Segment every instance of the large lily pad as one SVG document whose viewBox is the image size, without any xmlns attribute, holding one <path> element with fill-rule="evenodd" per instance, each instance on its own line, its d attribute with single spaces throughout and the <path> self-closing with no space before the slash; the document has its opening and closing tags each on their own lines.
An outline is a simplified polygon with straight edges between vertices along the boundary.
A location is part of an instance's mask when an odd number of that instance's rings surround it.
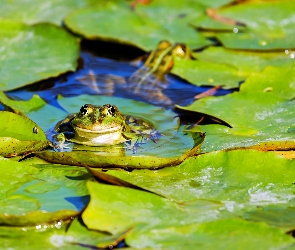
<svg viewBox="0 0 295 250">
<path fill-rule="evenodd" d="M 266 66 L 272 66 L 289 67 L 294 65 L 294 60 L 291 51 L 274 51 L 276 52 L 256 51 L 234 50 L 221 47 L 210 47 L 200 52 L 197 52 L 193 54 L 199 60 L 211 63 L 216 63 L 224 65 L 232 66 L 238 70 L 238 74 L 245 77 L 249 75 L 254 72 L 262 71 Z"/>
<path fill-rule="evenodd" d="M 88 193 L 85 187 L 85 169 L 73 168 L 61 169 L 44 165 L 41 167 L 35 167 L 13 161 L 8 159 L 0 158 L 0 168 L 1 176 L 3 177 L 0 196 L 1 199 L 0 224 L 19 226 L 26 225 L 31 225 L 69 219 L 74 216 L 84 207 L 87 202 L 86 196 Z"/>
<path fill-rule="evenodd" d="M 51 0 L 44 2 L 36 0 L 20 0 L 16 1 L 6 0 L 2 0 L 1 5 L 0 14 L 1 18 L 14 19 L 12 20 L 21 21 L 30 24 L 41 22 L 48 22 L 56 24 L 61 25 L 63 19 L 66 14 L 73 10 L 77 8 L 84 7 L 90 5 L 97 4 L 97 0 Z"/>
<path fill-rule="evenodd" d="M 178 119 L 174 117 L 176 114 L 171 111 L 144 103 L 121 98 L 97 96 L 81 95 L 81 96 L 70 98 L 59 98 L 59 104 L 70 113 L 75 113 L 86 103 L 90 103 L 98 105 L 102 105 L 108 103 L 115 104 L 123 114 L 137 117 L 141 117 L 152 123 L 159 133 L 163 135 L 156 144 L 151 140 L 147 140 L 146 143 L 136 150 L 136 154 L 131 150 L 126 150 L 123 147 L 124 155 L 115 155 L 106 158 L 104 153 L 100 154 L 101 148 L 93 152 L 93 147 L 89 147 L 87 152 L 77 150 L 70 152 L 60 152 L 46 151 L 38 153 L 38 156 L 47 161 L 58 163 L 73 165 L 95 167 L 113 167 L 115 166 L 125 168 L 157 168 L 174 165 L 178 164 L 188 157 L 197 154 L 204 137 L 201 133 L 189 133 L 185 131 L 186 126 L 179 129 Z M 34 116 L 38 118 L 37 114 L 43 114 L 43 107 L 36 112 L 34 112 Z M 54 123 L 56 123 L 65 117 L 67 113 L 64 113 L 62 118 L 56 119 Z M 48 115 L 46 119 L 52 119 Z M 39 118 L 44 119 L 41 115 Z"/>
<path fill-rule="evenodd" d="M 13 156 L 40 150 L 48 146 L 49 142 L 46 138 L 45 134 L 39 126 L 32 121 L 26 117 L 11 112 L 5 111 L 0 111 L 0 120 L 5 122 L 0 122 L 0 155 L 5 156 Z"/>
<path fill-rule="evenodd" d="M 263 150 L 276 150 L 291 149 L 295 147 L 295 136 L 293 132 L 294 122 L 294 112 L 293 110 L 294 100 L 287 100 L 268 92 L 238 92 L 221 97 L 210 97 L 199 100 L 186 107 L 176 107 L 186 110 L 201 112 L 215 116 L 225 121 L 233 127 L 231 128 L 219 125 L 208 125 L 202 126 L 202 131 L 206 133 L 206 139 L 202 148 L 203 153 L 215 150 L 242 147 L 256 146 Z"/>
<path fill-rule="evenodd" d="M 246 76 L 240 75 L 239 71 L 235 67 L 228 65 L 202 61 L 196 60 L 186 60 L 178 58 L 174 59 L 175 64 L 171 72 L 172 73 L 177 75 L 185 79 L 191 83 L 198 86 L 207 85 L 218 86 L 222 86 L 225 88 L 237 88 L 240 82 L 245 79 Z"/>
<path fill-rule="evenodd" d="M 88 186 L 91 196 L 91 200 L 88 206 L 82 215 L 83 220 L 89 228 L 115 233 L 124 231 L 127 228 L 133 228 L 133 230 L 126 238 L 126 243 L 132 247 L 140 248 L 151 247 L 155 248 L 159 247 L 167 249 L 179 247 L 189 247 L 198 245 L 205 249 L 215 249 L 223 242 L 224 246 L 231 246 L 235 249 L 246 241 L 248 246 L 252 244 L 257 247 L 257 245 L 265 246 L 269 244 L 269 246 L 285 247 L 293 243 L 291 237 L 284 235 L 282 231 L 268 226 L 263 223 L 258 223 L 248 222 L 241 220 L 220 220 L 213 222 L 197 224 L 196 221 L 200 220 L 202 216 L 195 210 L 191 208 L 189 209 L 168 200 L 146 192 L 119 187 L 88 182 Z"/>
<path fill-rule="evenodd" d="M 151 50 L 162 40 L 168 40 L 173 43 L 176 42 L 182 42 L 187 44 L 193 48 L 203 47 L 212 43 L 199 33 L 187 24 L 188 20 L 193 16 L 199 16 L 204 10 L 204 6 L 192 1 L 187 0 L 187 4 L 179 4 L 178 1 L 169 1 L 169 3 L 164 1 L 155 1 L 146 6 L 137 6 L 133 11 L 127 3 L 123 3 L 119 4 L 111 3 L 101 7 L 82 8 L 72 12 L 65 18 L 65 23 L 70 30 L 89 39 L 98 39 L 123 43 L 133 45 L 145 50 Z M 122 20 L 124 20 L 124 25 L 120 25 Z M 116 19 L 113 18 L 115 15 Z"/>
<path fill-rule="evenodd" d="M 238 33 L 237 25 L 233 25 L 230 32 L 220 32 L 216 36 L 226 48 L 259 50 L 288 49 L 295 48 L 294 37 L 294 20 L 293 16 L 295 9 L 295 1 L 289 1 L 252 1 L 227 7 L 228 8 L 222 8 L 217 11 L 217 14 L 223 17 L 235 20 L 241 23 L 246 24 L 247 28 Z M 220 25 L 214 20 L 210 21 L 209 16 L 207 19 L 197 20 L 193 23 L 197 26 L 208 29 L 223 30 L 225 29 L 224 24 Z"/>
<path fill-rule="evenodd" d="M 54 25 L 46 23 L 43 23 L 30 26 L 25 24 L 9 20 L 2 19 L 0 22 L 0 35 L 1 33 L 0 45 L 3 49 L 2 55 L 0 59 L 1 66 L 0 75 L 0 90 L 11 90 L 38 81 L 59 75 L 62 73 L 75 70 L 77 66 L 77 60 L 79 56 L 79 40 L 71 35 L 63 29 Z"/>
</svg>

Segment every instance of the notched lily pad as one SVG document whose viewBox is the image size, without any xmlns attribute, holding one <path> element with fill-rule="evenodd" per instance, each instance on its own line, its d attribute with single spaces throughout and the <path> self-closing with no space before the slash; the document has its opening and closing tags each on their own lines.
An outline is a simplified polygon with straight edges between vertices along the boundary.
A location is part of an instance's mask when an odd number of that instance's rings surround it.
<svg viewBox="0 0 295 250">
<path fill-rule="evenodd" d="M 48 78 L 57 76 L 68 71 L 74 71 L 77 66 L 77 60 L 79 56 L 79 39 L 72 36 L 68 32 L 61 28 L 52 24 L 47 23 L 43 23 L 32 25 L 26 25 L 22 23 L 10 20 L 0 19 L 0 46 L 3 50 L 0 60 L 1 65 L 0 74 L 0 90 L 5 91 L 10 90 Z"/>
<path fill-rule="evenodd" d="M 36 151 L 41 150 L 49 146 L 49 142 L 46 138 L 45 134 L 39 126 L 32 121 L 26 117 L 11 112 L 5 111 L 0 111 L 0 120 L 5 122 L 0 122 L 0 155 L 8 157 L 9 156 L 14 156 L 27 153 Z"/>
</svg>

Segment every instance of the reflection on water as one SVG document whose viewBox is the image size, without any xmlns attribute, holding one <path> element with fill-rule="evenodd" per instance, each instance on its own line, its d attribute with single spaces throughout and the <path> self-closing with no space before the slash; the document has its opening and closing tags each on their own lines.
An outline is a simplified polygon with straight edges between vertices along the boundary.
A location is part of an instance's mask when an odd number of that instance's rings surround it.
<svg viewBox="0 0 295 250">
<path fill-rule="evenodd" d="M 188 83 L 181 79 L 169 73 L 166 77 L 166 81 L 160 82 L 157 79 L 157 86 L 152 86 L 154 79 L 150 79 L 147 85 L 143 88 L 134 93 L 134 86 L 136 83 L 129 84 L 128 80 L 133 73 L 138 69 L 138 66 L 133 66 L 130 61 L 119 61 L 95 56 L 89 52 L 83 51 L 81 55 L 79 66 L 76 72 L 69 72 L 59 77 L 46 80 L 40 82 L 18 90 L 8 92 L 8 94 L 14 97 L 18 97 L 24 99 L 29 99 L 33 94 L 37 94 L 50 103 L 57 106 L 56 99 L 57 95 L 68 96 L 74 96 L 82 94 L 101 95 L 122 97 L 147 102 L 151 104 L 168 108 L 172 108 L 174 104 L 187 105 L 193 102 L 195 96 L 211 88 L 209 87 L 198 87 Z M 220 89 L 216 91 L 215 95 L 221 95 L 229 92 L 225 90 Z"/>
</svg>

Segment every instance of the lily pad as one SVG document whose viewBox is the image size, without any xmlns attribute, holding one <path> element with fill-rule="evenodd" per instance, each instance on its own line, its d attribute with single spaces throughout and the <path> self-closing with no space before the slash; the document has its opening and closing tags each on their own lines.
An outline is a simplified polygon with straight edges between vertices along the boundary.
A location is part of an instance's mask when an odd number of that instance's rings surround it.
<svg viewBox="0 0 295 250">
<path fill-rule="evenodd" d="M 175 118 L 176 114 L 171 111 L 167 110 L 141 102 L 131 100 L 122 98 L 98 96 L 83 95 L 70 98 L 60 98 L 58 101 L 62 108 L 71 113 L 75 113 L 79 111 L 80 107 L 87 103 L 98 105 L 102 105 L 108 103 L 115 104 L 124 115 L 129 115 L 145 119 L 150 122 L 161 135 L 160 139 L 156 143 L 149 139 L 135 151 L 126 149 L 120 145 L 117 152 L 122 153 L 123 149 L 123 154 L 114 154 L 110 157 L 106 157 L 105 152 L 101 152 L 105 147 L 91 147 L 75 150 L 71 152 L 64 152 L 44 151 L 37 154 L 40 158 L 50 162 L 81 166 L 96 167 L 113 167 L 115 166 L 125 168 L 157 168 L 174 165 L 178 164 L 188 157 L 197 154 L 200 146 L 204 138 L 204 134 L 197 132 L 187 132 L 184 126 L 179 128 L 178 118 Z M 47 133 L 50 138 L 51 131 L 55 124 L 64 118 L 68 114 L 64 113 L 61 117 L 57 118 L 56 114 L 53 115 L 54 121 L 51 129 Z M 43 110 L 47 107 L 45 106 L 34 113 L 34 117 L 38 118 L 43 120 Z M 52 124 L 52 118 L 48 116 L 44 119 L 49 119 Z"/>
<path fill-rule="evenodd" d="M 171 73 L 175 74 L 183 78 L 193 84 L 198 86 L 207 85 L 218 86 L 222 86 L 225 88 L 237 88 L 240 82 L 245 79 L 245 76 L 239 74 L 239 71 L 235 67 L 228 65 L 202 61 L 196 60 L 186 60 L 178 58 L 174 58 L 174 66 Z"/>
<path fill-rule="evenodd" d="M 91 5 L 97 4 L 97 0 L 58 0 L 42 2 L 37 0 L 20 0 L 16 1 L 6 0 L 2 0 L 1 3 L 0 15 L 2 19 L 3 18 L 12 19 L 17 21 L 21 21 L 28 24 L 31 24 L 39 22 L 48 22 L 60 25 L 62 24 L 62 21 L 65 15 L 74 9 Z"/>
<path fill-rule="evenodd" d="M 74 71 L 77 66 L 77 60 L 79 56 L 79 40 L 71 35 L 63 29 L 54 25 L 46 23 L 37 24 L 32 26 L 14 21 L 2 19 L 0 22 L 0 32 L 1 36 L 0 45 L 4 50 L 0 59 L 1 64 L 0 77 L 0 90 L 5 91 L 10 90 L 48 78 L 57 76 L 68 71 Z"/>
<path fill-rule="evenodd" d="M 185 43 L 193 48 L 199 48 L 213 43 L 187 24 L 188 20 L 193 16 L 200 15 L 204 10 L 204 6 L 188 0 L 188 4 L 182 2 L 180 6 L 177 1 L 169 1 L 169 3 L 164 1 L 155 1 L 146 6 L 137 5 L 135 9 L 131 9 L 127 3 L 121 2 L 120 4 L 110 3 L 102 7 L 96 7 L 82 8 L 72 12 L 65 18 L 65 24 L 73 32 L 83 36 L 88 39 L 98 39 L 108 41 L 113 41 L 136 46 L 144 50 L 151 50 L 162 40 L 168 40 L 173 43 L 178 42 Z M 125 25 L 120 25 L 122 19 Z M 112 18 L 116 15 L 116 19 Z"/>
<path fill-rule="evenodd" d="M 0 92 L 0 104 L 1 104 L 6 108 L 11 111 L 18 114 L 31 112 L 40 108 L 46 104 L 46 102 L 37 95 L 33 95 L 33 96 L 30 100 L 26 101 L 14 100 L 10 99 L 2 92 Z"/>
<path fill-rule="evenodd" d="M 221 32 L 216 34 L 216 36 L 226 48 L 242 49 L 263 50 L 288 49 L 295 48 L 294 37 L 294 20 L 293 16 L 295 9 L 295 1 L 291 0 L 292 1 L 252 1 L 226 7 L 218 10 L 217 14 L 223 17 L 235 20 L 246 25 L 247 29 L 243 29 L 240 33 L 237 26 L 232 25 L 232 32 Z M 193 23 L 198 27 L 207 28 L 207 29 L 224 30 L 224 23 L 222 26 L 213 19 L 210 23 L 210 19 L 208 16 L 207 20 L 197 20 Z"/>
<path fill-rule="evenodd" d="M 207 249 L 215 249 L 223 242 L 224 246 L 232 246 L 231 249 L 235 249 L 239 246 L 259 245 L 264 246 L 269 245 L 270 246 L 285 247 L 292 244 L 295 241 L 278 229 L 270 227 L 263 223 L 259 223 L 247 222 L 239 219 L 226 219 L 203 223 L 195 223 L 201 219 L 202 215 L 198 214 L 197 210 L 179 205 L 171 201 L 146 192 L 120 187 L 88 182 L 87 184 L 91 196 L 91 200 L 88 206 L 82 215 L 83 220 L 89 228 L 114 233 L 121 232 L 129 228 L 133 228 L 130 234 L 127 235 L 126 240 L 127 244 L 132 247 L 141 248 L 149 247 L 170 249 L 179 246 L 183 247 L 200 246 Z"/>
<path fill-rule="evenodd" d="M 230 128 L 219 125 L 208 125 L 202 126 L 202 131 L 206 133 L 206 139 L 202 147 L 202 152 L 209 152 L 215 150 L 234 148 L 255 146 L 259 147 L 263 150 L 286 150 L 295 148 L 295 136 L 292 131 L 295 123 L 293 110 L 294 100 L 287 100 L 283 98 L 267 92 L 238 92 L 221 97 L 210 97 L 201 99 L 186 107 L 176 107 L 186 110 L 195 111 L 215 116 L 225 121 L 233 127 Z"/>
<path fill-rule="evenodd" d="M 148 231 L 140 230 L 136 231 L 126 239 L 128 245 L 142 249 L 149 247 L 163 249 L 184 249 L 182 248 L 193 249 L 197 246 L 200 249 L 234 249 L 253 249 L 258 248 L 265 249 L 290 247 L 294 242 L 292 238 L 284 234 L 281 230 L 269 227 L 263 223 L 252 223 L 237 219 L 229 219 L 227 220 L 219 220 L 211 222 L 199 224 L 195 224 L 183 226 L 179 225 L 179 226 L 160 228 L 154 228 Z"/>
<path fill-rule="evenodd" d="M 250 92 L 270 92 L 283 98 L 291 99 L 295 97 L 295 64 L 294 66 L 281 68 L 282 67 L 274 67 L 270 66 L 265 68 L 262 72 L 255 73 L 248 77 L 246 81 L 241 86 L 240 91 L 241 93 Z"/>
<path fill-rule="evenodd" d="M 11 112 L 5 111 L 0 111 L 0 120 L 5 121 L 0 124 L 0 155 L 5 156 L 13 156 L 40 150 L 47 147 L 49 144 L 45 134 L 39 126 L 32 121 L 26 117 Z"/>
<path fill-rule="evenodd" d="M 223 209 L 227 210 L 232 213 L 241 213 L 242 209 L 248 210 L 259 206 L 271 204 L 288 204 L 295 196 L 293 193 L 294 187 L 294 166 L 295 162 L 281 157 L 272 152 L 263 152 L 252 150 L 236 150 L 228 152 L 218 151 L 190 158 L 185 161 L 179 166 L 162 169 L 155 171 L 149 171 L 135 170 L 131 172 L 116 170 L 108 170 L 107 174 L 114 176 L 146 190 L 156 193 L 182 204 L 199 199 L 209 199 L 213 201 L 219 201 L 223 203 Z M 217 207 L 219 212 L 222 208 Z"/>
<path fill-rule="evenodd" d="M 77 214 L 85 205 L 87 201 L 85 197 L 88 193 L 85 187 L 85 178 L 86 170 L 77 168 L 60 169 L 44 165 L 38 168 L 6 159 L 0 157 L 0 172 L 3 177 L 0 196 L 1 198 L 0 224 L 3 224 L 16 226 L 31 225 L 69 219 Z"/>
<path fill-rule="evenodd" d="M 266 66 L 271 66 L 290 67 L 294 65 L 294 56 L 292 52 L 288 50 L 284 51 L 277 51 L 273 52 L 265 51 L 252 51 L 238 50 L 228 49 L 221 47 L 210 47 L 202 51 L 194 53 L 194 57 L 204 62 L 213 63 L 223 64 L 237 68 L 239 76 L 249 76 L 251 73 L 256 72 L 263 70 Z"/>
</svg>

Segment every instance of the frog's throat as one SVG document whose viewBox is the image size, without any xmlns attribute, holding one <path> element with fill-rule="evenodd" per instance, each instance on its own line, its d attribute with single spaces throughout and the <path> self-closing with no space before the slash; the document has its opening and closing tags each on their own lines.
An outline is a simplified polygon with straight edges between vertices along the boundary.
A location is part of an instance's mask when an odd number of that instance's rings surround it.
<svg viewBox="0 0 295 250">
<path fill-rule="evenodd" d="M 100 132 L 92 131 L 78 128 L 80 129 L 76 129 L 74 137 L 69 141 L 71 141 L 79 144 L 83 144 L 91 146 L 106 146 L 118 144 L 123 142 L 127 140 L 122 136 L 122 131 L 120 130 L 114 130 L 114 129 L 111 131 L 109 130 L 104 133 Z"/>
</svg>

